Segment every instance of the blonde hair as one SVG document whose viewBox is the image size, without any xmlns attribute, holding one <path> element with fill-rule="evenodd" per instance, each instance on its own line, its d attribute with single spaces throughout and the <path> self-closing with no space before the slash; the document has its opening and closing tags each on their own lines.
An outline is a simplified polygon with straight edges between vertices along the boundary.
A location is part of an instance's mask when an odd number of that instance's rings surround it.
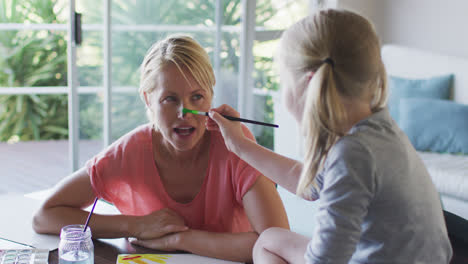
<svg viewBox="0 0 468 264">
<path fill-rule="evenodd" d="M 280 65 L 293 74 L 293 78 L 299 79 L 309 72 L 315 72 L 307 87 L 305 103 L 301 126 L 305 139 L 305 149 L 304 164 L 296 192 L 300 196 L 307 199 L 311 199 L 311 187 L 315 185 L 314 178 L 321 169 L 330 149 L 344 134 L 341 128 L 348 116 L 340 98 L 353 99 L 368 99 L 373 113 L 385 107 L 387 95 L 387 81 L 386 72 L 380 54 L 380 43 L 373 27 L 369 21 L 362 17 L 349 11 L 328 9 L 320 11 L 314 15 L 306 17 L 288 29 L 281 37 L 279 59 Z"/>
<path fill-rule="evenodd" d="M 207 90 L 213 96 L 213 88 L 216 82 L 215 77 L 209 56 L 206 51 L 202 48 L 200 44 L 191 37 L 186 35 L 170 35 L 164 39 L 153 44 L 146 54 L 140 67 L 140 79 L 139 94 L 144 102 L 144 92 L 150 93 L 156 88 L 157 82 L 157 76 L 168 64 L 174 64 L 186 80 L 187 78 L 183 70 L 187 70 L 195 80 L 200 87 Z M 151 122 L 155 123 L 149 109 L 147 107 L 147 115 Z"/>
</svg>

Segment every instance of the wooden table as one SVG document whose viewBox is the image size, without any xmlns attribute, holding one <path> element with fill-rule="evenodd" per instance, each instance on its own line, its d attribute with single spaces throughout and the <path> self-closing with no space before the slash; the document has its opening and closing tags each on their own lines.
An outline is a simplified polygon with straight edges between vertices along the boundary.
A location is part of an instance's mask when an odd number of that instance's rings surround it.
<svg viewBox="0 0 468 264">
<path fill-rule="evenodd" d="M 127 239 L 123 238 L 119 238 L 115 239 L 93 239 L 94 249 L 94 264 L 116 264 L 117 256 L 120 254 L 146 254 L 150 253 L 155 254 L 160 254 L 169 253 L 162 251 L 154 250 L 142 247 L 136 245 L 132 245 Z M 5 238 L 0 238 L 0 249 L 30 249 L 31 247 L 3 239 Z M 48 260 L 49 264 L 59 264 L 58 248 L 49 252 L 49 256 Z M 182 254 L 185 252 L 169 252 L 172 254 Z"/>
<path fill-rule="evenodd" d="M 148 249 L 146 248 L 131 244 L 127 239 L 123 238 L 116 239 L 93 239 L 94 249 L 94 264 L 116 264 L 118 254 L 139 254 L 152 253 L 154 254 L 167 253 L 167 252 Z M 49 252 L 49 264 L 59 264 L 58 248 L 54 250 Z M 175 252 L 171 252 L 172 254 Z"/>
<path fill-rule="evenodd" d="M 0 195 L 0 208 L 2 212 L 15 212 L 12 216 L 0 218 L 0 224 L 0 249 L 29 249 L 33 246 L 39 248 L 51 250 L 58 246 L 59 242 L 58 236 L 53 238 L 53 241 L 48 240 L 46 236 L 37 235 L 32 229 L 31 223 L 33 214 L 41 204 L 42 197 L 48 192 L 40 192 L 32 198 L 30 193 L 27 197 L 21 194 L 14 194 Z M 134 245 L 124 238 L 119 238 L 115 239 L 93 239 L 94 249 L 94 264 L 116 264 L 117 258 L 119 254 L 168 254 L 172 255 L 177 254 L 185 254 L 181 251 L 173 252 L 166 252 L 158 250 L 154 250 Z M 111 207 L 105 203 L 97 203 L 95 211 L 104 214 L 115 214 L 115 208 Z M 58 249 L 49 251 L 49 257 L 48 262 L 51 264 L 59 264 Z M 228 263 L 225 261 L 219 260 L 219 263 Z M 21 229 L 25 232 L 16 232 Z M 36 196 L 40 196 L 38 200 Z"/>
</svg>

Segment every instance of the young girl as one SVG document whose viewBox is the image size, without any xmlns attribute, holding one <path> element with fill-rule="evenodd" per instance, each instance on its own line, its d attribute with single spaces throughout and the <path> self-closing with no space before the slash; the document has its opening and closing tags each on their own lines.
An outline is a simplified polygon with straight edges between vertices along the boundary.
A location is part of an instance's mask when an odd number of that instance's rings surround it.
<svg viewBox="0 0 468 264">
<path fill-rule="evenodd" d="M 452 253 L 437 192 L 426 169 L 408 139 L 391 118 L 385 105 L 387 96 L 386 73 L 380 54 L 380 44 L 372 25 L 363 17 L 348 11 L 325 10 L 301 20 L 286 31 L 281 38 L 278 58 L 286 105 L 297 120 L 304 133 L 305 155 L 303 164 L 262 148 L 244 136 L 238 123 L 226 120 L 219 113 L 238 116 L 236 111 L 225 105 L 210 111 L 211 120 L 207 120 L 207 129 L 222 131 L 228 149 L 283 187 L 308 200 L 318 200 L 320 206 L 316 215 L 318 224 L 311 239 L 281 228 L 271 228 L 262 233 L 254 248 L 254 263 L 407 263 L 449 263 Z"/>
</svg>

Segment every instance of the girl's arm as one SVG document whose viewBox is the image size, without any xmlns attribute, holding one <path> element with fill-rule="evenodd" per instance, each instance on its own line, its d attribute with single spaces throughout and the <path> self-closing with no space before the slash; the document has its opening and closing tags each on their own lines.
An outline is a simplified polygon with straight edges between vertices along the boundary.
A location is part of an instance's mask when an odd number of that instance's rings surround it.
<svg viewBox="0 0 468 264">
<path fill-rule="evenodd" d="M 285 157 L 259 145 L 247 138 L 242 131 L 240 122 L 230 121 L 221 116 L 221 114 L 239 117 L 239 113 L 227 105 L 223 105 L 210 111 L 210 119 L 208 119 L 206 125 L 208 130 L 216 130 L 221 132 L 224 138 L 227 148 L 260 172 L 292 193 L 296 193 L 296 189 L 302 168 L 302 163 L 292 159 Z"/>
<path fill-rule="evenodd" d="M 42 205 L 33 218 L 33 228 L 37 233 L 58 234 L 63 226 L 74 224 L 85 224 L 89 212 L 83 210 L 94 202 L 95 195 L 92 189 L 90 178 L 84 167 L 66 178 L 56 186 L 54 192 Z M 93 214 L 89 224 L 94 238 L 109 238 L 126 237 L 153 238 L 162 236 L 169 233 L 187 230 L 181 217 L 168 209 L 164 209 L 145 216 L 107 215 Z"/>
<path fill-rule="evenodd" d="M 173 234 L 159 239 L 147 240 L 133 240 L 132 243 L 150 248 L 164 250 L 181 250 L 190 252 L 199 255 L 234 261 L 245 262 L 251 262 L 253 247 L 260 233 L 270 227 L 279 227 L 289 229 L 287 217 L 281 200 L 277 192 L 273 183 L 264 177 L 260 176 L 250 190 L 243 196 L 243 205 L 253 229 L 253 232 L 237 233 L 217 233 L 198 230 L 190 230 Z"/>
</svg>

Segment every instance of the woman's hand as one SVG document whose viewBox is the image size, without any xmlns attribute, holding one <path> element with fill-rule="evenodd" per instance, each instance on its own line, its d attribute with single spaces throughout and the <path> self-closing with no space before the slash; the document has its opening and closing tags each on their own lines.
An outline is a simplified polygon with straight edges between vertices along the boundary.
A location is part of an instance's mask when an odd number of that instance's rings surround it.
<svg viewBox="0 0 468 264">
<path fill-rule="evenodd" d="M 174 251 L 179 250 L 178 245 L 180 238 L 180 234 L 178 233 L 171 233 L 173 234 L 168 234 L 159 238 L 151 239 L 146 239 L 148 240 L 133 238 L 129 238 L 129 240 L 132 244 L 140 246 L 157 250 L 168 251 Z"/>
<path fill-rule="evenodd" d="M 169 208 L 165 208 L 160 210 L 156 211 L 144 216 L 137 216 L 135 221 L 132 225 L 134 237 L 143 240 L 159 238 L 171 233 L 174 233 L 188 230 L 188 228 L 185 224 L 184 219 L 175 212 Z"/>
<path fill-rule="evenodd" d="M 219 107 L 211 109 L 209 113 L 210 117 L 207 119 L 206 126 L 208 130 L 219 131 L 221 132 L 225 142 L 227 149 L 239 155 L 238 151 L 240 151 L 239 144 L 244 140 L 249 140 L 244 135 L 240 122 L 234 122 L 227 119 L 221 115 L 226 115 L 234 117 L 240 117 L 239 113 L 233 108 L 228 105 L 224 104 Z"/>
</svg>

